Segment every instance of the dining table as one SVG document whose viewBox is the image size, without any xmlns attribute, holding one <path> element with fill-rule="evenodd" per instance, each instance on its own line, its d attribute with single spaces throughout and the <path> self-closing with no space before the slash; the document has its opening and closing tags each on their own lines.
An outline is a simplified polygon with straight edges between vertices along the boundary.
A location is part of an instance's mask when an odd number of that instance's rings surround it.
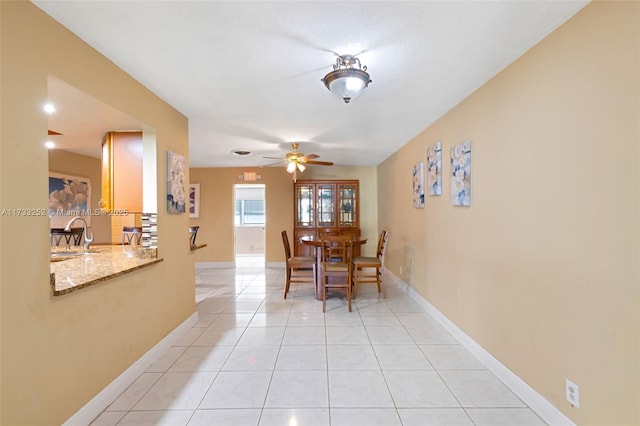
<svg viewBox="0 0 640 426">
<path fill-rule="evenodd" d="M 322 249 L 322 237 L 311 235 L 304 235 L 299 238 L 300 243 L 304 245 L 313 247 L 315 252 L 317 265 L 316 266 L 316 286 L 315 290 L 316 294 L 316 299 L 321 300 L 323 299 L 322 288 L 320 284 L 320 280 Z M 350 239 L 355 246 L 361 246 L 367 243 L 367 238 L 360 236 L 354 236 Z"/>
</svg>

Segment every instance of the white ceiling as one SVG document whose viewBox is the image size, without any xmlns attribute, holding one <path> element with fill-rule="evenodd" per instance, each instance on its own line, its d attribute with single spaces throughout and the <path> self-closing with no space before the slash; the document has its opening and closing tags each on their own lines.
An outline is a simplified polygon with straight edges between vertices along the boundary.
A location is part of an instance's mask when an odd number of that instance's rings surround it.
<svg viewBox="0 0 640 426">
<path fill-rule="evenodd" d="M 190 162 L 192 167 L 257 166 L 272 163 L 262 156 L 284 156 L 290 142 L 301 142 L 300 152 L 320 154 L 322 160 L 342 165 L 376 166 L 486 82 L 586 5 L 587 1 L 366 1 L 362 2 L 310 1 L 125 1 L 52 1 L 36 0 L 35 4 L 189 118 Z M 320 79 L 331 70 L 337 54 L 357 54 L 374 80 L 361 97 L 346 105 L 326 89 Z M 230 153 L 237 148 L 255 152 L 251 157 L 236 157 Z M 114 130 L 104 127 L 99 132 Z"/>
<path fill-rule="evenodd" d="M 140 130 L 148 128 L 144 124 L 110 106 L 105 104 L 63 81 L 50 75 L 48 79 L 48 98 L 56 106 L 56 112 L 50 116 L 48 121 L 49 129 L 63 135 L 57 136 L 49 136 L 49 140 L 53 141 L 57 149 L 61 149 L 98 158 L 101 156 L 101 140 L 105 133 L 111 131 L 123 131 Z"/>
</svg>

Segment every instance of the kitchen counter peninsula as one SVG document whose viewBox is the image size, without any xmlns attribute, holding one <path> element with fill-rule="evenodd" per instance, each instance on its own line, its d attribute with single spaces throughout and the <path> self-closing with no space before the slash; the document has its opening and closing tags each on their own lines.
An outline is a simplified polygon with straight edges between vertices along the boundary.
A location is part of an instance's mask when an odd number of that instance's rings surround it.
<svg viewBox="0 0 640 426">
<path fill-rule="evenodd" d="M 82 246 L 73 247 L 69 250 L 53 250 L 50 259 L 50 285 L 53 296 L 58 296 L 109 280 L 116 277 L 162 262 L 163 258 L 157 258 L 157 248 L 134 248 L 128 245 L 94 245 L 89 248 L 89 251 L 85 253 Z"/>
</svg>

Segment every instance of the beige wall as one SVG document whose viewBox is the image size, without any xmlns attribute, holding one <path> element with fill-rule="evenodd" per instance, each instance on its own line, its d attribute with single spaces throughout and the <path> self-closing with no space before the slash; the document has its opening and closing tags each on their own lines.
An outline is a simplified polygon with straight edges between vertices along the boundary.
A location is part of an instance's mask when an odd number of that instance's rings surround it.
<svg viewBox="0 0 640 426">
<path fill-rule="evenodd" d="M 402 278 L 482 346 L 579 425 L 639 425 L 639 317 L 639 93 L 640 11 L 638 2 L 594 2 L 587 7 L 378 167 L 379 226 L 390 231 L 388 266 L 397 276 L 404 267 Z M 425 209 L 412 209 L 410 167 L 420 158 L 426 162 L 426 148 L 440 139 L 443 144 L 443 196 L 427 198 Z M 452 207 L 449 200 L 450 147 L 469 138 L 472 142 L 472 206 Z M 564 398 L 566 377 L 580 386 L 581 408 L 572 408 Z"/>
<path fill-rule="evenodd" d="M 236 254 L 249 255 L 264 255 L 265 251 L 264 237 L 265 231 L 265 226 L 237 226 L 235 229 L 235 250 Z"/>
<path fill-rule="evenodd" d="M 165 262 L 64 296 L 51 297 L 49 285 L 49 264 L 48 217 L 0 216 L 0 300 L 1 308 L 0 425 L 44 425 L 61 424 L 177 326 L 194 313 L 194 269 L 185 234 L 189 215 L 166 215 L 164 204 L 160 201 L 158 219 L 160 254 Z M 188 155 L 188 124 L 187 119 L 27 1 L 9 2 L 0 2 L 0 35 L 2 44 L 1 83 L 0 208 L 47 208 L 48 153 L 43 144 L 47 136 L 47 119 L 40 106 L 47 98 L 47 75 L 53 75 L 148 125 L 156 131 L 159 199 L 164 200 L 167 149 Z"/>
<path fill-rule="evenodd" d="M 219 168 L 190 168 L 190 183 L 200 183 L 200 217 L 190 219 L 190 226 L 200 226 L 197 239 L 198 244 L 207 244 L 207 247 L 195 251 L 192 256 L 197 262 L 234 262 L 234 185 L 249 183 L 238 179 L 238 175 L 245 171 L 257 171 L 263 178 L 256 183 L 265 184 L 265 203 L 267 222 L 265 235 L 266 245 L 266 251 L 265 256 L 266 262 L 280 262 L 284 261 L 280 232 L 284 229 L 292 230 L 293 219 L 289 203 L 281 202 L 292 198 L 292 185 L 283 170 L 270 168 L 261 169 Z"/>
<path fill-rule="evenodd" d="M 284 262 L 284 254 L 280 232 L 286 229 L 291 242 L 293 234 L 293 187 L 292 176 L 283 168 L 268 167 L 256 169 L 232 168 L 191 168 L 190 173 L 192 183 L 200 183 L 201 206 L 199 219 L 189 219 L 192 226 L 199 225 L 198 244 L 206 243 L 207 247 L 194 252 L 193 256 L 197 262 L 234 262 L 233 243 L 233 191 L 234 185 L 246 183 L 238 179 L 238 175 L 245 171 L 255 171 L 263 177 L 256 183 L 265 184 L 266 232 L 265 258 L 267 263 Z M 298 178 L 311 179 L 359 179 L 361 211 L 361 232 L 373 241 L 377 241 L 377 223 L 376 172 L 374 168 L 332 166 L 334 167 L 310 167 Z M 375 243 L 365 245 L 364 253 L 375 253 Z"/>
<path fill-rule="evenodd" d="M 101 199 L 101 160 L 99 159 L 58 149 L 53 149 L 49 151 L 48 160 L 49 171 L 89 178 L 91 182 L 91 193 L 92 207 L 97 205 L 95 201 Z M 110 216 L 91 216 L 90 230 L 94 236 L 94 244 L 111 242 Z"/>
</svg>

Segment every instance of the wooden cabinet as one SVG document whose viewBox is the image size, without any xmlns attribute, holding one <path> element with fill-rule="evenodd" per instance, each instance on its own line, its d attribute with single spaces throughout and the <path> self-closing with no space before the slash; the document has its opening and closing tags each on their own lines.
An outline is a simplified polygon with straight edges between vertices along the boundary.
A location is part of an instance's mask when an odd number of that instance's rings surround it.
<svg viewBox="0 0 640 426">
<path fill-rule="evenodd" d="M 109 132 L 103 137 L 102 144 L 102 198 L 99 205 L 103 209 L 109 211 L 117 209 L 127 210 L 131 212 L 142 212 L 143 164 L 142 132 Z"/>
<path fill-rule="evenodd" d="M 314 256 L 313 247 L 302 245 L 299 241 L 300 237 L 306 235 L 318 236 L 323 232 L 333 234 L 348 234 L 356 236 L 360 236 L 359 217 L 359 180 L 298 180 L 294 185 L 294 252 L 296 256 Z"/>
</svg>

